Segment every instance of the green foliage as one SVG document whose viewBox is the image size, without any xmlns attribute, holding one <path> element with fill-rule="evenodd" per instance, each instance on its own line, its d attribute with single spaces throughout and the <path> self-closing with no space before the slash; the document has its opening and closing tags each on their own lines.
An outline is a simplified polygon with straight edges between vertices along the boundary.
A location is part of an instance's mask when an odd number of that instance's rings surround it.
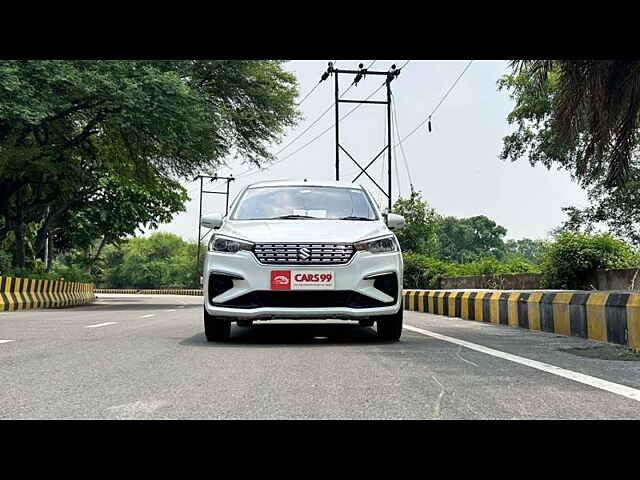
<svg viewBox="0 0 640 480">
<path fill-rule="evenodd" d="M 407 289 L 430 289 L 439 287 L 439 280 L 447 271 L 447 265 L 446 263 L 426 255 L 411 253 L 403 253 L 404 267 L 403 287 Z"/>
<path fill-rule="evenodd" d="M 490 256 L 500 259 L 504 258 L 505 248 L 503 238 L 506 234 L 507 230 L 485 216 L 477 216 L 475 217 L 458 219 L 454 217 L 448 217 L 442 218 L 439 224 L 438 238 L 440 245 L 440 258 L 446 261 L 465 263 L 476 261 L 486 256 Z"/>
<path fill-rule="evenodd" d="M 11 253 L 1 250 L 0 251 L 0 275 L 5 275 L 11 270 L 13 261 Z"/>
<path fill-rule="evenodd" d="M 540 264 L 547 242 L 543 240 L 534 240 L 526 238 L 515 240 L 510 239 L 505 242 L 506 258 L 508 260 L 522 259 L 523 260 L 535 264 Z"/>
<path fill-rule="evenodd" d="M 439 282 L 442 277 L 455 276 L 468 276 L 525 273 L 540 273 L 539 267 L 521 259 L 512 259 L 506 262 L 501 262 L 491 256 L 476 261 L 463 264 L 452 262 L 446 262 L 424 255 L 408 253 L 404 253 L 404 288 L 417 288 L 422 289 L 439 288 Z"/>
<path fill-rule="evenodd" d="M 12 231 L 16 237 L 13 260 L 17 267 L 30 267 L 34 257 L 43 258 L 45 234 L 53 233 L 55 251 L 88 250 L 98 242 L 95 254 L 87 256 L 85 264 L 90 268 L 103 247 L 133 233 L 140 224 L 153 228 L 184 208 L 186 193 L 176 180 L 216 169 L 224 157 L 239 156 L 249 163 L 260 164 L 273 159 L 267 148 L 299 117 L 294 101 L 297 91 L 295 77 L 283 70 L 281 61 L 204 61 L 37 60 L 19 61 L 0 61 L 0 208 L 0 244 Z"/>
<path fill-rule="evenodd" d="M 397 232 L 396 235 L 403 251 L 431 255 L 436 257 L 438 250 L 438 240 L 437 236 L 439 215 L 433 209 L 429 208 L 426 202 L 422 200 L 421 192 L 412 192 L 410 198 L 406 199 L 398 199 L 392 208 L 392 212 L 404 216 L 406 223 L 405 228 Z"/>
<path fill-rule="evenodd" d="M 155 233 L 149 237 L 131 238 L 123 242 L 118 248 L 110 247 L 105 254 L 101 276 L 97 284 L 104 288 L 199 288 L 199 281 L 196 277 L 196 266 L 195 261 L 197 246 L 196 242 L 186 242 L 176 235 L 167 233 Z M 204 258 L 206 247 L 201 247 L 200 258 Z M 199 261 L 198 267 L 203 263 Z"/>
<path fill-rule="evenodd" d="M 635 60 L 521 60 L 512 63 L 513 74 L 505 77 L 499 81 L 499 88 L 510 88 L 516 101 L 516 109 L 508 116 L 509 121 L 518 123 L 518 131 L 505 143 L 505 147 L 517 147 L 508 155 L 515 159 L 520 157 L 518 147 L 529 148 L 531 162 L 540 160 L 561 165 L 566 168 L 586 186 L 600 180 L 609 188 L 622 186 L 628 180 L 632 165 L 636 160 L 640 126 L 640 98 L 637 94 L 637 83 L 640 78 L 639 62 Z"/>
<path fill-rule="evenodd" d="M 507 89 L 516 105 L 507 118 L 508 122 L 518 128 L 503 139 L 502 159 L 514 161 L 526 159 L 533 165 L 537 164 L 567 170 L 587 191 L 590 204 L 584 210 L 573 207 L 562 208 L 570 217 L 562 228 L 591 233 L 596 225 L 606 225 L 610 232 L 640 247 L 640 168 L 637 151 L 640 141 L 637 110 L 640 106 L 638 97 L 628 98 L 629 90 L 637 76 L 637 61 L 595 61 L 581 61 L 521 62 L 511 74 L 503 76 L 498 82 L 499 90 Z"/>
<path fill-rule="evenodd" d="M 558 235 L 555 240 L 546 249 L 541 267 L 544 275 L 544 280 L 546 288 L 569 289 L 592 289 L 588 279 L 594 271 L 600 269 L 632 267 L 637 264 L 637 258 L 631 248 L 626 244 L 608 234 L 590 235 L 579 233 L 565 232 Z"/>
</svg>

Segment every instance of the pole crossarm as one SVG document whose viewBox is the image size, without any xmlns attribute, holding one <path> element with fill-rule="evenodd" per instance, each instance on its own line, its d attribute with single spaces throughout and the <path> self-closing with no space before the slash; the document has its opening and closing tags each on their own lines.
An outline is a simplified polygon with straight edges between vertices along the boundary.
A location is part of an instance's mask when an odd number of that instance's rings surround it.
<svg viewBox="0 0 640 480">
<path fill-rule="evenodd" d="M 361 62 L 359 65 L 359 70 L 343 69 L 334 68 L 334 62 L 329 62 L 329 67 L 325 73 L 321 76 L 321 81 L 326 80 L 330 75 L 334 75 L 335 109 L 335 175 L 336 181 L 340 181 L 340 150 L 347 154 L 358 167 L 361 171 L 352 182 L 353 183 L 364 173 L 374 184 L 388 199 L 388 209 L 391 210 L 392 204 L 392 151 L 391 146 L 392 142 L 391 131 L 391 82 L 398 77 L 402 68 L 397 69 L 395 64 L 391 65 L 390 69 L 386 71 L 375 71 L 367 70 Z M 364 168 L 340 145 L 339 128 L 339 103 L 378 104 L 386 105 L 387 109 L 387 144 L 379 154 Z M 339 94 L 339 74 L 343 74 L 356 75 L 350 86 L 357 86 L 359 82 L 366 78 L 367 75 L 377 75 L 386 77 L 384 84 L 387 91 L 386 100 L 362 100 L 340 99 Z M 365 171 L 386 151 L 387 153 L 388 171 L 387 192 Z"/>
<path fill-rule="evenodd" d="M 382 101 L 362 100 L 351 100 L 347 99 L 345 100 L 338 100 L 339 102 L 344 103 L 356 103 L 375 104 L 387 104 L 387 101 Z"/>
<path fill-rule="evenodd" d="M 232 176 L 227 177 L 214 174 L 213 176 L 209 175 L 202 175 L 202 174 L 195 177 L 193 181 L 200 180 L 199 212 L 198 221 L 198 241 L 196 257 L 196 272 L 199 282 L 201 273 L 199 263 L 200 251 L 201 251 L 200 247 L 201 241 L 214 229 L 210 229 L 204 236 L 201 236 L 201 231 L 202 227 L 201 223 L 202 213 L 202 200 L 203 194 L 219 194 L 226 195 L 226 206 L 225 215 L 228 215 L 229 205 L 229 184 L 236 179 Z M 203 189 L 203 181 L 206 177 L 211 182 L 219 180 L 224 180 L 226 183 L 226 191 L 208 191 Z"/>
<path fill-rule="evenodd" d="M 339 69 L 333 68 L 328 71 L 335 73 L 352 74 L 356 75 L 362 73 L 366 75 L 387 75 L 391 72 L 387 71 L 373 71 L 364 69 L 362 70 L 353 70 Z"/>
</svg>

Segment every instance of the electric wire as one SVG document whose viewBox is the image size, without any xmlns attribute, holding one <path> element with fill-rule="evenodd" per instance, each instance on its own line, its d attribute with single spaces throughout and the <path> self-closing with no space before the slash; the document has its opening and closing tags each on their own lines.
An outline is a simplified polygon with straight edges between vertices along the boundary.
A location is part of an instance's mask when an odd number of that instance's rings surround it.
<svg viewBox="0 0 640 480">
<path fill-rule="evenodd" d="M 395 98 L 392 93 L 392 110 L 395 123 L 394 122 L 396 137 L 399 143 L 394 146 L 394 155 L 397 147 L 399 145 L 405 167 L 409 181 L 411 191 L 412 195 L 414 191 L 414 187 L 408 163 L 404 149 L 402 144 L 400 141 L 400 135 L 398 121 L 398 117 Z"/>
<path fill-rule="evenodd" d="M 430 114 L 408 134 L 398 142 L 400 144 L 404 142 L 429 120 L 435 113 L 465 73 L 473 62 L 471 59 L 464 69 L 444 95 L 436 106 Z"/>
<path fill-rule="evenodd" d="M 269 165 L 271 167 L 280 163 L 281 163 L 302 150 L 321 137 L 331 130 L 335 126 L 335 122 L 309 141 L 297 149 L 290 153 L 284 157 Z M 249 170 L 242 173 L 236 176 L 238 178 L 249 176 L 262 171 L 262 169 L 258 169 L 254 170 Z M 352 109 L 340 118 L 339 121 L 341 121 L 345 119 L 349 116 L 356 110 L 364 104 L 358 104 Z M 364 99 L 367 100 L 377 93 L 381 89 L 386 85 L 383 82 L 379 87 Z M 335 101 L 333 106 L 335 105 Z"/>
<path fill-rule="evenodd" d="M 321 83 L 321 81 L 320 81 L 316 83 L 316 84 L 305 96 L 301 101 L 297 103 L 297 106 L 303 105 L 301 104 L 314 92 Z"/>
<path fill-rule="evenodd" d="M 335 107 L 335 101 L 324 111 L 304 130 L 274 154 L 274 156 L 277 156 L 285 150 L 291 145 L 295 142 L 307 132 L 330 111 L 330 110 Z M 355 84 L 353 81 L 350 86 L 339 96 L 339 99 L 342 99 L 346 94 Z M 247 175 L 250 172 L 258 171 L 261 169 L 250 169 L 246 171 L 239 174 L 238 177 Z M 375 64 L 377 60 L 373 60 L 366 68 L 368 70 Z M 310 94 L 321 82 L 318 82 L 314 88 L 305 98 L 306 99 Z M 278 162 L 271 164 L 272 165 L 278 164 Z M 298 105 L 299 105 L 303 102 L 301 101 Z M 335 67 L 335 61 L 334 64 Z"/>
</svg>

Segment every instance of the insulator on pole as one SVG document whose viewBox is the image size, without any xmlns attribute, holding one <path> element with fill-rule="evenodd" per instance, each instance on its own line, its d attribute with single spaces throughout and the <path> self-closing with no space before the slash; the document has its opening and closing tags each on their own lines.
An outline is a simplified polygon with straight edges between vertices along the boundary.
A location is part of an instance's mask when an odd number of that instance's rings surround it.
<svg viewBox="0 0 640 480">
<path fill-rule="evenodd" d="M 428 131 L 430 132 L 432 131 L 431 120 L 429 116 L 428 125 Z"/>
</svg>

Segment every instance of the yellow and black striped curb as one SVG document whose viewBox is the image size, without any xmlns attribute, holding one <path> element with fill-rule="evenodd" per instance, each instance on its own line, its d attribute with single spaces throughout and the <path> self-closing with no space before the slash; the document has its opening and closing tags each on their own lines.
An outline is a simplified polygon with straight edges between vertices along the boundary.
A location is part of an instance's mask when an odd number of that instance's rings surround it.
<svg viewBox="0 0 640 480">
<path fill-rule="evenodd" d="M 0 311 L 40 308 L 53 308 L 89 304 L 95 300 L 94 285 L 90 283 L 84 283 L 35 279 L 28 279 L 16 277 L 0 277 Z"/>
<path fill-rule="evenodd" d="M 473 291 L 421 290 L 403 290 L 404 309 L 408 310 L 424 312 L 465 319 L 512 326 L 625 345 L 636 351 L 640 351 L 640 294 L 611 292 L 550 292 L 530 291 L 526 292 L 477 290 Z"/>
<path fill-rule="evenodd" d="M 181 295 L 202 296 L 203 294 L 202 289 L 95 289 L 95 293 L 127 294 L 166 294 Z"/>
</svg>

